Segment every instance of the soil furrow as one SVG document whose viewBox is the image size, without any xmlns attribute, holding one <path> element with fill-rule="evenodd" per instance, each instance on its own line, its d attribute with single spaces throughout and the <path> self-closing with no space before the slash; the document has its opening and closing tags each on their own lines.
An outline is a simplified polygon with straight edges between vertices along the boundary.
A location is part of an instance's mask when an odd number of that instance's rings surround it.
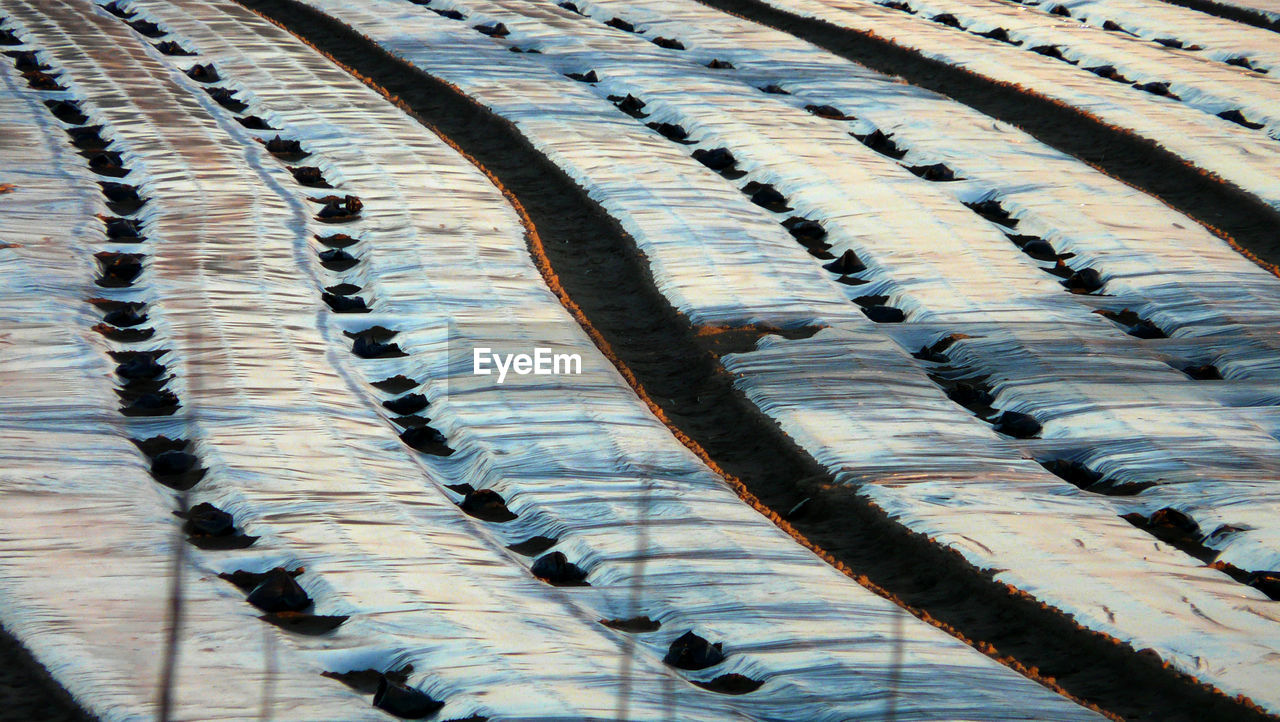
<svg viewBox="0 0 1280 722">
<path fill-rule="evenodd" d="M 46 669 L 18 642 L 6 631 L 0 629 L 0 698 L 4 704 L 4 711 L 0 713 L 0 719 L 15 722 L 29 722 L 33 720 L 42 720 L 46 722 L 90 722 L 96 718 L 79 708 L 70 695 L 51 677 Z"/>
<path fill-rule="evenodd" d="M 1163 0 L 1163 1 L 1218 17 L 1274 31 L 1280 33 L 1280 19 L 1273 19 L 1261 13 L 1255 12 L 1245 8 L 1214 2 L 1210 0 Z"/>
</svg>

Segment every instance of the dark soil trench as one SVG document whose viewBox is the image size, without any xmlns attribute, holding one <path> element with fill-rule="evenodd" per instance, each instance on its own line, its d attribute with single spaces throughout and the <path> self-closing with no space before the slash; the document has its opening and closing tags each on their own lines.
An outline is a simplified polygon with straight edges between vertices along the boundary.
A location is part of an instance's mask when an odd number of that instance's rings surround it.
<svg viewBox="0 0 1280 722">
<path fill-rule="evenodd" d="M 80 709 L 65 690 L 60 687 L 49 675 L 47 671 L 5 630 L 0 629 L 0 704 L 0 719 L 9 722 L 90 722 L 96 718 Z"/>
<path fill-rule="evenodd" d="M 1280 19 L 1273 19 L 1269 16 L 1240 7 L 1214 2 L 1210 0 L 1162 0 L 1171 4 L 1180 6 L 1222 18 L 1274 31 L 1280 33 Z"/>
</svg>

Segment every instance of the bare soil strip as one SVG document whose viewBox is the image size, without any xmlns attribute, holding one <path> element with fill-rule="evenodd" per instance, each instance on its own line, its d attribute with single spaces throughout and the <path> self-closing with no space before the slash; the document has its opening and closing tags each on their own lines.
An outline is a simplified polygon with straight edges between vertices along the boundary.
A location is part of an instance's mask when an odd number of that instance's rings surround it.
<svg viewBox="0 0 1280 722">
<path fill-rule="evenodd" d="M 90 722 L 96 718 L 80 709 L 71 697 L 30 654 L 26 649 L 5 630 L 0 630 L 0 702 L 3 706 L 0 719 L 15 722 L 30 722 L 37 719 L 46 722 Z"/>
<path fill-rule="evenodd" d="M 1155 142 L 1108 124 L 1083 111 L 1059 103 L 1025 88 L 1002 83 L 927 57 L 883 38 L 785 12 L 758 0 L 698 0 L 704 4 L 793 35 L 846 59 L 952 98 L 983 113 L 1016 126 L 1053 148 L 1074 156 L 1117 179 L 1149 193 L 1209 228 L 1249 257 L 1275 272 L 1280 260 L 1280 241 L 1273 230 L 1280 225 L 1280 211 L 1232 184 L 1194 166 Z M 1179 0 L 1185 2 L 1202 2 L 1206 0 Z"/>
<path fill-rule="evenodd" d="M 286 27 L 380 91 L 477 161 L 519 202 L 537 228 L 532 250 L 551 266 L 543 271 L 600 346 L 674 430 L 734 481 L 741 481 L 743 498 L 845 573 L 1016 669 L 1115 716 L 1131 719 L 1189 720 L 1210 718 L 1263 719 L 1267 717 L 1246 701 L 1232 699 L 1162 665 L 1153 655 L 1139 654 L 1112 639 L 1083 629 L 1065 616 L 975 570 L 956 555 L 886 519 L 880 510 L 831 483 L 831 477 L 734 389 L 713 350 L 741 347 L 743 339 L 695 328 L 660 296 L 632 239 L 562 171 L 534 149 L 512 124 L 484 109 L 454 87 L 406 64 L 334 19 L 290 0 L 237 0 Z M 806 513 L 791 521 L 781 517 L 807 498 Z"/>
<path fill-rule="evenodd" d="M 1280 33 L 1280 21 L 1242 7 L 1214 2 L 1210 0 L 1162 0 L 1167 3 L 1180 6 L 1222 18 L 1274 31 Z"/>
</svg>

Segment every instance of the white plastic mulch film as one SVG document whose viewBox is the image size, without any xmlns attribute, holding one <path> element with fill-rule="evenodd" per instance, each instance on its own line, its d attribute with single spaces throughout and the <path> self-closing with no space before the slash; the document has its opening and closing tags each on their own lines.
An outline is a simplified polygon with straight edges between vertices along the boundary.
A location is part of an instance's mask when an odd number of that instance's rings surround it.
<svg viewBox="0 0 1280 722">
<path fill-rule="evenodd" d="M 1270 599 L 1120 519 L 1176 510 L 1197 524 L 1201 541 L 1238 569 L 1260 572 L 1280 565 L 1274 480 L 1280 467 L 1275 415 L 1277 281 L 1187 218 L 1010 128 L 963 107 L 854 66 L 795 39 L 690 2 L 580 2 L 575 12 L 550 2 L 436 0 L 429 10 L 405 0 L 307 0 L 392 53 L 459 88 L 513 123 L 623 224 L 645 254 L 661 292 L 696 323 L 812 323 L 831 327 L 808 340 L 775 342 L 725 361 L 746 394 L 829 469 L 900 519 L 1088 626 L 1159 654 L 1177 668 L 1275 709 L 1280 699 L 1271 682 L 1278 616 Z M 1180 103 L 1169 111 L 1193 126 L 1153 119 L 1169 148 L 1186 140 L 1272 164 L 1274 139 Z M 926 373 L 984 385 L 995 411 L 1029 414 L 1043 427 L 1034 439 L 1010 439 L 951 401 Z M 1153 95 L 1088 75 L 1079 87 L 1138 117 Z M 829 248 L 823 261 L 806 254 L 780 222 L 791 217 L 821 222 Z M 730 182 L 688 157 L 692 149 L 730 149 L 743 176 Z M 1035 463 L 1078 463 L 1100 477 L 1087 493 Z M 770 213 L 741 193 L 764 183 L 781 194 L 787 208 Z M 852 250 L 866 269 L 840 279 L 822 267 Z M 872 325 L 854 299 L 884 314 L 899 312 L 905 323 Z M 1018 250 L 1030 240 L 1046 243 L 1062 266 Z M 907 355 L 955 334 L 940 360 Z M 636 120 L 609 105 L 628 94 L 644 104 Z M 1265 198 L 1277 175 L 1257 172 L 1252 190 Z M 890 136 L 898 152 L 877 152 L 871 134 Z M 902 28 L 903 37 L 935 37 L 927 24 Z M 495 39 L 472 29 L 498 23 L 509 32 Z M 605 24 L 614 17 L 632 25 L 634 33 Z"/>
<path fill-rule="evenodd" d="M 1033 72 L 1036 65 L 1077 66 L 1075 85 L 1107 86 L 1121 98 L 1128 97 L 1135 106 L 1175 107 L 1179 103 L 1212 115 L 1236 112 L 1231 118 L 1203 119 L 1207 126 L 1235 130 L 1224 122 L 1256 133 L 1256 140 L 1280 140 L 1280 81 L 1268 73 L 1280 58 L 1272 31 L 1206 17 L 1207 30 L 1200 30 L 1199 13 L 1174 6 L 1163 6 L 1181 15 L 1178 22 L 1164 22 L 1163 31 L 1150 34 L 1167 44 L 1136 38 L 1127 31 L 1133 16 L 1153 18 L 1153 12 L 1109 12 L 1122 30 L 1111 30 L 1105 20 L 1084 24 L 1081 17 L 1061 17 L 1051 11 L 1071 13 L 1067 5 L 1047 3 L 1038 11 L 1000 0 L 961 2 L 954 0 L 919 0 L 910 6 L 916 15 L 900 12 L 900 18 L 910 18 L 922 25 L 935 25 L 977 47 L 990 45 L 1015 58 L 1021 53 L 1022 66 Z M 1103 79 L 1097 69 L 1110 67 L 1116 75 Z M 1048 75 L 1032 88 L 1051 87 Z M 1161 91 L 1161 85 L 1168 90 L 1155 101 L 1146 101 Z M 1243 143 L 1249 141 L 1248 132 L 1238 136 Z M 1000 29 L 999 39 L 986 37 Z M 1161 84 L 1143 90 L 1147 83 Z"/>
<path fill-rule="evenodd" d="M 1004 3 L 955 5 L 944 11 L 941 4 L 924 4 L 916 15 L 864 0 L 769 0 L 777 8 L 844 27 L 889 38 L 930 57 L 1003 83 L 1021 86 L 1040 95 L 1084 111 L 1103 121 L 1155 142 L 1202 169 L 1219 176 L 1280 209 L 1280 131 L 1276 127 L 1276 89 L 1280 87 L 1276 78 L 1164 48 L 1077 23 L 1065 25 L 1053 18 L 1037 21 L 1030 12 Z M 1020 46 L 978 35 L 1010 24 L 1010 35 L 1029 33 Z M 1240 113 L 1245 123 L 1217 116 L 1230 110 Z M 932 19 L 947 14 L 962 27 L 957 28 Z M 1057 53 L 1070 62 L 1035 51 Z M 1109 66 L 1115 77 L 1102 77 Z"/>
<path fill-rule="evenodd" d="M 0 361 L 3 413 L 0 425 L 0 482 L 3 486 L 0 583 L 5 604 L 0 619 L 77 699 L 105 719 L 153 718 L 165 636 L 173 545 L 183 543 L 176 529 L 174 497 L 149 477 L 145 459 L 127 439 L 147 429 L 126 423 L 112 388 L 114 365 L 106 353 L 114 347 L 90 330 L 100 317 L 86 300 L 104 293 L 94 283 L 95 253 L 109 248 L 98 214 L 109 214 L 94 175 L 42 101 L 74 96 L 85 91 L 35 93 L 7 61 L 0 70 L 0 169 L 13 190 L 0 196 L 0 265 L 5 303 Z M 275 706 L 297 719 L 374 719 L 364 700 L 342 688 L 314 684 L 323 667 L 280 642 L 241 598 L 217 582 L 199 581 L 205 570 L 186 569 L 184 615 L 191 638 L 184 646 L 177 701 L 180 718 L 230 719 L 258 706 L 270 664 Z M 40 56 L 45 63 L 65 67 L 47 48 Z M 185 426 L 185 413 L 162 426 L 174 430 Z M 17 24 L 5 9 L 26 40 L 37 37 L 25 23 Z"/>
<path fill-rule="evenodd" d="M 1275 43 L 1274 32 L 1226 19 L 1158 0 L 1068 0 L 1061 4 L 1072 17 L 1089 25 L 1161 45 L 1176 51 L 1173 55 L 1201 54 L 1195 56 L 1250 69 L 1260 73 L 1269 73 L 1280 64 L 1280 48 Z M 1257 0 L 1252 11 L 1280 21 L 1280 3 Z M 1053 12 L 1056 3 L 1045 0 L 1036 0 L 1026 4 L 1046 12 Z M 1235 5 L 1247 7 L 1245 1 Z M 1271 11 L 1263 9 L 1270 3 Z M 1233 3 L 1219 2 L 1225 6 Z"/>
<path fill-rule="evenodd" d="M 119 2 L 134 27 L 87 0 L 1 1 L 0 14 L 65 91 L 30 89 L 9 63 L 2 69 L 3 179 L 16 188 L 0 197 L 0 260 L 8 303 L 3 314 L 3 485 L 0 619 L 86 708 L 106 719 L 154 718 L 180 495 L 151 479 L 143 439 L 183 440 L 205 473 L 184 501 L 215 504 L 257 541 L 242 549 L 187 549 L 182 643 L 174 690 L 175 719 L 386 719 L 368 695 L 320 673 L 403 672 L 407 686 L 444 703 L 437 718 L 544 719 L 1088 719 L 1095 715 L 993 661 L 837 573 L 746 506 L 653 417 L 546 288 L 527 255 L 522 224 L 497 187 L 446 144 L 291 36 L 229 2 Z M 524 386 L 456 373 L 457 347 L 498 337 L 542 343 L 582 355 L 583 374 Z M 273 569 L 294 569 L 318 616 L 348 619 L 322 635 L 269 625 L 219 573 Z M 759 250 L 748 236 L 728 261 L 697 247 L 662 257 L 690 305 L 707 306 L 684 275 L 719 263 L 726 282 L 709 313 L 737 319 Z M 120 352 L 160 352 L 166 387 L 180 404 L 168 415 L 123 416 L 115 390 Z M 506 547 L 542 537 L 586 573 L 587 586 L 551 586 L 530 574 L 534 558 Z M 688 631 L 723 646 L 725 661 L 713 669 L 681 672 L 662 662 L 669 644 Z M 122 179 L 94 175 L 64 129 L 97 127 L 128 172 Z M 797 319 L 846 309 L 803 256 L 790 265 L 818 291 L 797 296 L 782 310 Z M 789 238 L 720 187 L 730 232 L 749 224 L 787 259 Z M 463 484 L 500 493 L 515 518 L 500 524 L 471 517 L 458 508 Z M 145 314 L 146 339 L 109 339 L 93 330 L 105 311 L 127 303 Z M 330 314 L 320 297 L 345 284 L 358 287 L 369 314 Z M 438 433 L 453 455 L 418 453 L 396 438 L 404 424 Z M 428 408 L 408 422 L 383 406 L 407 391 L 422 394 Z M 698 687 L 731 674 L 762 686 L 740 697 Z M 597 620 L 648 617 L 662 627 L 640 636 L 612 629 Z M 99 189 L 98 181 L 130 183 L 145 203 L 135 209 Z M 360 198 L 355 218 L 322 214 L 328 194 Z M 110 215 L 136 221 L 145 241 L 106 237 Z M 275 136 L 298 141 L 309 155 L 284 163 L 270 153 Z M 56 120 L 44 100 L 76 100 L 85 123 Z M 316 167 L 333 191 L 300 186 L 289 166 Z M 782 295 L 796 280 L 779 275 L 761 290 Z M 394 343 L 398 352 L 360 358 L 377 343 Z M 130 284 L 102 283 L 141 264 Z M 156 45 L 168 41 L 195 55 L 164 54 Z M 687 163 L 659 176 L 676 183 Z M 629 125 L 615 120 L 612 132 L 635 136 Z"/>
</svg>

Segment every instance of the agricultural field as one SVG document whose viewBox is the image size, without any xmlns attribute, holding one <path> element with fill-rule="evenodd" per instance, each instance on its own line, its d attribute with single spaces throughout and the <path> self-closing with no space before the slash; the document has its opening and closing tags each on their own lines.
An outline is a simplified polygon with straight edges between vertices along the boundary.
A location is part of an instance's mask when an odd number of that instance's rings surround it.
<svg viewBox="0 0 1280 722">
<path fill-rule="evenodd" d="M 0 0 L 0 720 L 793 720 L 1259 720 L 1280 718 L 1280 38 L 1280 4 L 1257 0 Z"/>
</svg>

